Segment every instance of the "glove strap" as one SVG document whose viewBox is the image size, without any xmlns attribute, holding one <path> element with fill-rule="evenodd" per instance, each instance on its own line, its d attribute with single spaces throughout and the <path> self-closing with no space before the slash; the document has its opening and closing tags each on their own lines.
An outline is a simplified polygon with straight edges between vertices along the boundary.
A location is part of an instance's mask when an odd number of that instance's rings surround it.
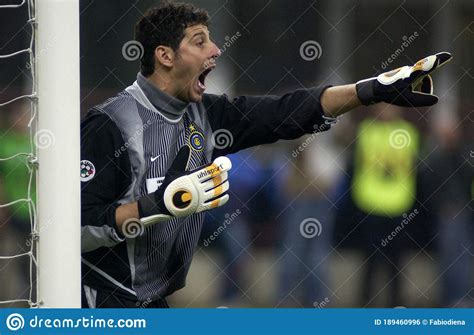
<svg viewBox="0 0 474 335">
<path fill-rule="evenodd" d="M 143 196 L 137 201 L 138 206 L 138 210 L 140 219 L 146 217 L 158 214 L 164 214 L 168 215 L 170 214 L 167 210 L 163 210 L 156 198 L 155 193 L 151 193 Z"/>
<path fill-rule="evenodd" d="M 367 106 L 381 101 L 377 98 L 375 94 L 374 89 L 376 78 L 374 77 L 375 78 L 371 78 L 359 81 L 356 84 L 356 89 L 358 97 L 362 104 Z"/>
<path fill-rule="evenodd" d="M 155 193 L 150 193 L 152 194 L 147 194 L 141 197 L 137 202 L 140 221 L 146 226 L 150 224 L 154 224 L 160 222 L 168 221 L 172 217 L 169 212 L 165 208 L 164 211 L 157 200 L 156 201 Z"/>
</svg>

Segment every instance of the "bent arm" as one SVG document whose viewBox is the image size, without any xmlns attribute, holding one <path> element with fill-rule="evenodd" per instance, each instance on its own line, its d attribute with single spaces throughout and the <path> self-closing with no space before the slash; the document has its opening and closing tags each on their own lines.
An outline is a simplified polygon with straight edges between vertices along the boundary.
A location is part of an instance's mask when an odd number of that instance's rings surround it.
<svg viewBox="0 0 474 335">
<path fill-rule="evenodd" d="M 115 220 L 119 231 L 123 231 L 123 226 L 126 221 L 130 219 L 137 219 L 137 221 L 139 217 L 138 206 L 137 202 L 132 202 L 134 203 L 123 204 L 116 208 L 115 215 Z"/>
</svg>

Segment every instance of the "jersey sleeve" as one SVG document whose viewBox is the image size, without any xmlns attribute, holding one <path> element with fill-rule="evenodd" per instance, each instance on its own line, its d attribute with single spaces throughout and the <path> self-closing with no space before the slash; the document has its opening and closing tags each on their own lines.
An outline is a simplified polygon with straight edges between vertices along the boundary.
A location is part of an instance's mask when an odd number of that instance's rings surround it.
<svg viewBox="0 0 474 335">
<path fill-rule="evenodd" d="M 320 100 L 321 95 L 328 86 L 321 88 L 314 88 L 297 90 L 280 96 L 240 96 L 229 102 L 227 95 L 216 95 L 204 94 L 203 99 L 203 104 L 208 114 L 210 125 L 214 135 L 217 139 L 219 132 L 227 133 L 229 145 L 222 148 L 219 144 L 212 155 L 217 156 L 233 153 L 246 148 L 262 144 L 272 143 L 280 139 L 293 139 L 298 138 L 305 134 L 328 130 L 335 119 L 324 116 Z"/>
<path fill-rule="evenodd" d="M 120 131 L 113 121 L 104 113 L 91 112 L 81 124 L 81 252 L 88 252 L 101 247 L 111 247 L 123 241 L 123 236 L 119 231 L 115 219 L 115 211 L 123 194 L 127 191 L 131 181 L 130 161 L 127 152 L 120 149 L 124 147 L 124 142 Z"/>
</svg>

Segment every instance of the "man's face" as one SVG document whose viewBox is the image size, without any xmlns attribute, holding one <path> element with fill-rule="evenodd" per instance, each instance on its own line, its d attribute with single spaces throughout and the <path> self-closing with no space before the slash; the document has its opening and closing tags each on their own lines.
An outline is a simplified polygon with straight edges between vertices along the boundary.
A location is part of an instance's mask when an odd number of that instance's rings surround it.
<svg viewBox="0 0 474 335">
<path fill-rule="evenodd" d="M 175 87 L 176 97 L 185 102 L 198 102 L 202 100 L 202 95 L 206 89 L 205 80 L 209 72 L 215 68 L 215 58 L 220 55 L 220 49 L 210 40 L 208 28 L 203 25 L 197 25 L 186 28 L 184 37 L 180 44 L 177 54 L 172 73 L 173 86 Z"/>
</svg>

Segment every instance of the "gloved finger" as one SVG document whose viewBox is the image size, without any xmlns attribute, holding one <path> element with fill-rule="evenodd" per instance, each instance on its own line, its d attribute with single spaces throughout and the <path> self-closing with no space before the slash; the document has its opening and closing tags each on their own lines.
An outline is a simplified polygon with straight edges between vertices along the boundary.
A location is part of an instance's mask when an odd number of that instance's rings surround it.
<svg viewBox="0 0 474 335">
<path fill-rule="evenodd" d="M 208 191 L 216 187 L 226 181 L 227 181 L 228 177 L 228 173 L 224 171 L 219 175 L 211 179 L 204 182 L 201 186 L 201 187 L 204 191 Z"/>
<path fill-rule="evenodd" d="M 228 171 L 232 168 L 232 164 L 229 158 L 228 158 L 224 156 L 220 156 L 215 159 L 213 163 L 214 164 L 220 167 L 221 171 Z"/>
<path fill-rule="evenodd" d="M 397 81 L 401 79 L 409 78 L 412 73 L 412 70 L 410 66 L 404 66 L 381 74 L 377 76 L 377 81 L 382 84 L 385 85 L 390 85 Z"/>
<path fill-rule="evenodd" d="M 441 52 L 436 54 L 438 64 L 437 64 L 436 68 L 438 68 L 444 65 L 448 62 L 452 60 L 453 57 L 452 56 L 449 52 Z"/>
<path fill-rule="evenodd" d="M 416 80 L 419 76 L 429 74 L 433 72 L 451 60 L 452 58 L 451 54 L 447 52 L 443 52 L 431 55 L 422 59 L 415 63 L 412 67 L 412 75 L 409 77 L 413 80 Z"/>
<path fill-rule="evenodd" d="M 230 182 L 226 181 L 225 182 L 206 192 L 205 191 L 204 198 L 204 202 L 208 201 L 216 197 L 221 196 L 221 195 L 229 190 L 229 183 Z"/>
<path fill-rule="evenodd" d="M 171 177 L 172 179 L 176 179 L 179 176 L 183 175 L 187 167 L 190 156 L 190 150 L 189 146 L 185 145 L 186 146 L 181 147 L 177 154 L 176 158 L 175 158 L 167 172 L 167 175 Z"/>
<path fill-rule="evenodd" d="M 428 94 L 433 94 L 433 81 L 431 75 L 427 75 L 423 77 L 423 78 L 413 85 L 413 91 L 418 92 L 420 92 Z"/>
<path fill-rule="evenodd" d="M 211 209 L 225 205 L 228 201 L 229 199 L 229 195 L 227 194 L 222 195 L 222 196 L 207 202 L 202 205 L 198 208 L 196 212 L 200 212 L 202 211 Z"/>
<path fill-rule="evenodd" d="M 231 160 L 224 156 L 222 156 L 215 159 L 214 162 L 194 172 L 190 175 L 200 183 L 204 182 L 222 173 L 231 169 L 232 165 Z"/>
<path fill-rule="evenodd" d="M 404 100 L 409 104 L 407 104 L 403 106 L 410 107 L 418 107 L 431 106 L 437 103 L 439 99 L 436 95 L 426 93 L 411 91 L 407 91 L 404 95 Z"/>
</svg>

